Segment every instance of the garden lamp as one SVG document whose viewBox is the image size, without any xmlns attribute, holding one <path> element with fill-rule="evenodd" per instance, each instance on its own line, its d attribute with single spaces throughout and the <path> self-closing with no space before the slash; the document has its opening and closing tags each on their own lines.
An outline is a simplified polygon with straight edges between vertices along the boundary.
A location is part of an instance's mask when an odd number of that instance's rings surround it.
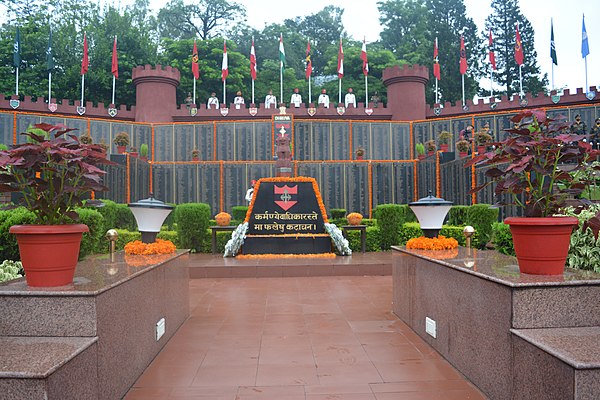
<svg viewBox="0 0 600 400">
<path fill-rule="evenodd" d="M 154 199 L 153 194 L 151 193 L 149 199 L 140 200 L 137 202 L 128 204 L 137 222 L 138 228 L 142 235 L 142 243 L 153 243 L 156 239 L 157 234 L 160 230 L 163 223 L 174 207 L 166 204 L 161 201 Z"/>
<path fill-rule="evenodd" d="M 433 196 L 431 191 L 429 191 L 429 195 L 414 202 L 409 203 L 409 206 L 417 218 L 425 236 L 431 238 L 436 237 L 441 229 L 445 218 L 453 203 Z"/>
</svg>

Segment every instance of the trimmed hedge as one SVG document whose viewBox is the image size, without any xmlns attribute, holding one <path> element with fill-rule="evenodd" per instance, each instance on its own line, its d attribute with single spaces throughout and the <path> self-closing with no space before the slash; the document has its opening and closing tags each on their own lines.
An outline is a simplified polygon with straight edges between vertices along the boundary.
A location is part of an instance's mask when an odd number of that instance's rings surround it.
<svg viewBox="0 0 600 400">
<path fill-rule="evenodd" d="M 401 240 L 400 237 L 400 232 L 406 217 L 406 210 L 401 205 L 393 204 L 384 204 L 376 206 L 375 213 L 380 233 L 381 249 L 385 250 L 389 250 L 391 246 L 399 244 Z"/>
<path fill-rule="evenodd" d="M 491 208 L 489 204 L 478 204 L 468 207 L 467 214 L 466 225 L 470 225 L 473 226 L 478 234 L 479 241 L 477 247 L 480 248 L 484 248 L 487 243 L 492 240 L 492 225 L 496 222 L 498 222 L 499 208 Z"/>
<path fill-rule="evenodd" d="M 105 221 L 103 215 L 95 209 L 91 208 L 77 208 L 76 211 L 79 216 L 79 223 L 87 225 L 89 229 L 89 232 L 84 233 L 80 247 L 79 256 L 79 260 L 81 260 L 87 256 L 94 253 L 100 249 L 102 240 L 105 233 Z"/>
<path fill-rule="evenodd" d="M 447 224 L 457 226 L 462 226 L 466 225 L 467 217 L 467 212 L 470 206 L 459 205 L 455 205 L 450 208 L 448 215 Z"/>
<path fill-rule="evenodd" d="M 126 229 L 132 231 L 137 230 L 137 223 L 130 208 L 125 204 L 116 203 L 116 213 L 115 226 L 120 229 Z"/>
<path fill-rule="evenodd" d="M 347 211 L 346 209 L 336 208 L 332 208 L 334 209 L 330 209 L 330 216 L 332 220 L 340 219 L 345 218 Z"/>
<path fill-rule="evenodd" d="M 510 226 L 505 224 L 502 222 L 495 222 L 492 226 L 492 242 L 494 245 L 496 250 L 504 254 L 515 256 L 513 241 L 512 235 L 510 230 Z"/>
<path fill-rule="evenodd" d="M 241 221 L 245 220 L 246 215 L 249 207 L 247 206 L 233 206 L 232 209 L 232 220 Z"/>
<path fill-rule="evenodd" d="M 370 226 L 366 227 L 366 252 L 374 252 L 381 251 L 380 239 L 380 235 L 379 228 Z M 347 232 L 349 244 L 352 251 L 357 253 L 361 252 L 360 231 L 353 230 Z"/>
<path fill-rule="evenodd" d="M 208 233 L 209 222 L 211 218 L 211 214 L 210 205 L 203 203 L 189 203 L 178 205 L 175 210 L 175 221 L 177 225 L 177 232 L 180 244 L 184 248 L 188 248 L 196 252 L 202 251 L 202 243 L 209 238 Z"/>
<path fill-rule="evenodd" d="M 35 215 L 24 207 L 19 207 L 12 210 L 0 211 L 0 260 L 9 260 L 16 261 L 20 260 L 20 256 L 18 246 L 15 235 L 8 232 L 12 225 L 32 224 L 35 219 Z"/>
<path fill-rule="evenodd" d="M 99 213 L 103 216 L 104 220 L 104 230 L 106 231 L 110 229 L 120 228 L 122 227 L 117 226 L 117 203 L 110 200 L 102 199 L 103 206 L 96 208 Z"/>
</svg>

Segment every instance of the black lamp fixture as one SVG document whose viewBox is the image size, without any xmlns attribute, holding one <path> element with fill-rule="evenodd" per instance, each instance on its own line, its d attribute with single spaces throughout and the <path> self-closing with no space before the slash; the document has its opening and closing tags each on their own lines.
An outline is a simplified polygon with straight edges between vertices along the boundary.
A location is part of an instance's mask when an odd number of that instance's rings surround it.
<svg viewBox="0 0 600 400">
<path fill-rule="evenodd" d="M 417 218 L 425 236 L 431 238 L 437 237 L 438 234 L 442 227 L 445 218 L 453 203 L 433 196 L 431 191 L 429 191 L 429 195 L 414 202 L 409 203 L 409 206 Z"/>
<path fill-rule="evenodd" d="M 151 193 L 148 199 L 139 200 L 138 202 L 128 204 L 137 222 L 138 228 L 142 235 L 142 243 L 153 243 L 156 239 L 156 237 L 164 221 L 173 209 L 174 207 L 166 204 L 161 201 L 154 199 L 153 194 Z"/>
</svg>

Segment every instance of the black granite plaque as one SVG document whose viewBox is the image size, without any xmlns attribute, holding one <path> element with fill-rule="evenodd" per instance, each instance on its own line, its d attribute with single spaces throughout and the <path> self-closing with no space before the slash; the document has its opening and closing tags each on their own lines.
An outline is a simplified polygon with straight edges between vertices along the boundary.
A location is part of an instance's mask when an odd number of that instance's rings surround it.
<svg viewBox="0 0 600 400">
<path fill-rule="evenodd" d="M 326 253 L 331 251 L 331 241 L 324 228 L 324 220 L 321 206 L 317 198 L 313 182 L 291 178 L 287 181 L 262 179 L 258 183 L 252 208 L 252 212 L 248 221 L 249 225 L 242 251 L 245 254 L 263 254 L 267 253 L 280 254 L 295 253 L 300 254 Z"/>
<path fill-rule="evenodd" d="M 4 144 L 8 146 L 13 145 L 13 115 L 6 113 L 0 113 L 0 143 Z"/>
<path fill-rule="evenodd" d="M 331 160 L 346 160 L 350 159 L 350 126 L 348 122 L 331 122 L 330 137 L 330 144 L 331 150 L 330 152 Z"/>
<path fill-rule="evenodd" d="M 391 133 L 391 143 L 392 159 L 397 160 L 410 160 L 410 131 L 408 123 L 393 123 L 390 125 Z"/>
<path fill-rule="evenodd" d="M 173 161 L 174 158 L 173 153 L 174 146 L 173 145 L 173 126 L 169 125 L 161 125 L 159 126 L 155 126 L 154 153 L 154 161 L 160 162 L 167 161 Z M 113 136 L 115 133 L 113 129 Z"/>
<path fill-rule="evenodd" d="M 303 161 L 308 161 L 312 159 L 310 150 L 311 148 L 311 130 L 312 122 L 301 121 L 303 122 L 294 122 L 294 141 L 293 146 L 294 156 L 296 160 Z"/>
<path fill-rule="evenodd" d="M 211 123 L 206 123 L 202 124 L 195 124 L 195 142 L 194 146 L 199 152 L 199 160 L 214 160 L 213 152 L 214 148 L 214 125 Z"/>
</svg>

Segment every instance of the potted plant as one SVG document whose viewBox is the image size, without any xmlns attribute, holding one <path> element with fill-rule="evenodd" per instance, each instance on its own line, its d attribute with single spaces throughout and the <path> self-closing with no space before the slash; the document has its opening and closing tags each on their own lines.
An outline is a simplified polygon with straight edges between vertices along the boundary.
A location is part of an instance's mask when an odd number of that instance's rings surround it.
<svg viewBox="0 0 600 400">
<path fill-rule="evenodd" d="M 117 146 L 117 150 L 119 154 L 124 154 L 126 150 L 126 148 L 129 144 L 130 143 L 129 139 L 129 135 L 125 132 L 119 132 L 113 140 L 113 143 Z"/>
<path fill-rule="evenodd" d="M 436 145 L 435 140 L 431 139 L 424 143 L 425 148 L 426 148 L 428 155 L 432 155 L 435 153 L 436 149 Z"/>
<path fill-rule="evenodd" d="M 82 135 L 79 137 L 79 141 L 84 144 L 92 144 L 93 142 L 93 140 L 89 132 L 85 133 L 87 134 Z"/>
<path fill-rule="evenodd" d="M 195 149 L 193 150 L 192 151 L 192 161 L 199 161 L 199 150 Z"/>
<path fill-rule="evenodd" d="M 130 147 L 130 149 L 129 153 L 131 157 L 136 158 L 139 156 L 138 151 L 136 147 Z"/>
<path fill-rule="evenodd" d="M 440 148 L 441 151 L 446 152 L 448 151 L 449 143 L 453 136 L 449 131 L 441 131 L 438 136 L 438 141 Z"/>
<path fill-rule="evenodd" d="M 215 217 L 215 221 L 218 226 L 228 226 L 231 220 L 231 216 L 229 213 L 223 212 L 219 212 Z"/>
<path fill-rule="evenodd" d="M 578 222 L 576 218 L 555 216 L 566 203 L 583 191 L 587 182 L 574 178 L 572 172 L 587 168 L 587 161 L 597 156 L 600 152 L 592 149 L 591 145 L 583 141 L 584 135 L 562 134 L 569 124 L 547 118 L 543 110 L 528 110 L 520 113 L 511 119 L 520 127 L 507 130 L 510 134 L 506 139 L 498 143 L 498 148 L 493 152 L 478 155 L 466 163 L 467 167 L 477 164 L 491 166 L 486 172 L 489 181 L 473 189 L 471 193 L 477 192 L 492 183 L 496 184 L 495 191 L 496 195 L 509 194 L 514 198 L 510 204 L 516 204 L 524 209 L 524 218 L 514 217 L 506 218 L 504 222 L 510 226 L 517 258 L 522 273 L 554 275 L 563 273 L 572 229 Z"/>
<path fill-rule="evenodd" d="M 97 144 L 100 146 L 101 150 L 106 157 L 107 152 L 109 147 L 104 140 L 105 139 L 101 139 L 100 143 Z"/>
<path fill-rule="evenodd" d="M 0 151 L 0 192 L 21 192 L 21 203 L 33 212 L 35 220 L 34 225 L 16 225 L 11 227 L 9 232 L 16 234 L 22 263 L 25 270 L 28 286 L 62 286 L 72 282 L 77 261 L 82 234 L 90 230 L 86 225 L 76 224 L 78 216 L 74 209 L 83 205 L 84 199 L 88 198 L 91 191 L 103 191 L 108 189 L 101 183 L 101 177 L 106 173 L 97 166 L 104 164 L 113 164 L 105 158 L 99 145 L 81 143 L 76 136 L 67 133 L 73 130 L 60 125 L 53 125 L 42 123 L 24 133 L 28 138 L 28 143 L 15 145 L 9 150 Z M 101 205 L 99 201 L 87 200 L 85 205 Z M 10 205 L 5 208 L 14 208 L 18 205 Z"/>
<path fill-rule="evenodd" d="M 359 146 L 356 151 L 356 159 L 359 160 L 363 160 L 365 152 L 364 148 L 361 146 Z"/>
<path fill-rule="evenodd" d="M 457 141 L 455 145 L 460 157 L 462 158 L 467 156 L 469 151 L 470 145 L 469 141 L 463 139 L 458 141 Z"/>
<path fill-rule="evenodd" d="M 488 133 L 484 131 L 479 131 L 475 133 L 475 141 L 477 145 L 477 150 L 479 154 L 486 152 L 488 143 L 492 141 L 492 136 Z"/>
<path fill-rule="evenodd" d="M 425 156 L 425 148 L 424 144 L 419 142 L 415 145 L 415 149 L 417 154 L 417 157 L 419 160 L 424 158 Z"/>
<path fill-rule="evenodd" d="M 362 214 L 355 212 L 354 212 L 347 215 L 347 219 L 349 224 L 354 226 L 362 224 L 361 223 L 363 218 Z"/>
<path fill-rule="evenodd" d="M 140 147 L 140 159 L 144 161 L 148 161 L 148 146 L 146 143 L 142 143 Z"/>
</svg>

